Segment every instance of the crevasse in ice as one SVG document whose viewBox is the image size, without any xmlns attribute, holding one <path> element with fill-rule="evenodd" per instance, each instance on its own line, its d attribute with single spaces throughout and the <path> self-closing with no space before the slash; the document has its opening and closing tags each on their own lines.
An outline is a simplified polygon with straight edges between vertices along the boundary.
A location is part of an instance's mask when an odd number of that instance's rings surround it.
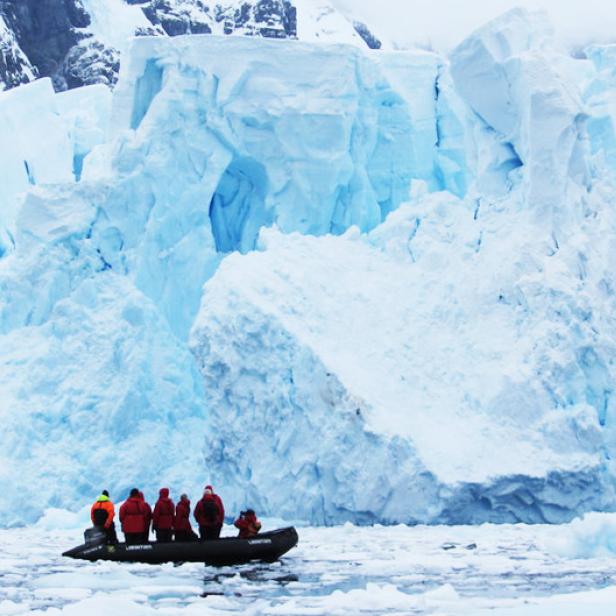
<svg viewBox="0 0 616 616">
<path fill-rule="evenodd" d="M 474 33 L 446 59 L 423 51 L 374 53 L 347 46 L 195 36 L 135 41 L 113 99 L 111 117 L 103 90 L 23 98 L 55 115 L 62 134 L 54 143 L 59 156 L 40 158 L 47 176 L 25 175 L 3 194 L 0 275 L 0 383 L 3 422 L 0 483 L 7 497 L 0 506 L 3 525 L 33 520 L 47 505 L 76 507 L 104 484 L 120 497 L 136 482 L 151 493 L 162 484 L 193 492 L 212 480 L 232 509 L 253 504 L 261 512 L 317 522 L 405 522 L 562 521 L 588 510 L 614 508 L 612 460 L 616 443 L 613 425 L 614 304 L 613 113 L 615 57 L 609 48 L 595 48 L 580 61 L 555 51 L 543 17 L 516 9 Z M 0 113 L 13 113 L 16 135 L 29 117 L 0 97 Z M 34 135 L 25 141 L 23 160 L 39 161 Z"/>
</svg>

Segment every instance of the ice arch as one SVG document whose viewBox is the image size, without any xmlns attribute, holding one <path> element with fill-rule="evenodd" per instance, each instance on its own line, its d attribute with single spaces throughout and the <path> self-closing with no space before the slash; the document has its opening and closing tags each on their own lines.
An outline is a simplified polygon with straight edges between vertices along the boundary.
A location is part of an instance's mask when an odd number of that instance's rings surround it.
<svg viewBox="0 0 616 616">
<path fill-rule="evenodd" d="M 265 205 L 265 196 L 268 190 L 268 182 L 266 170 L 259 162 L 251 158 L 235 157 L 225 170 L 212 197 L 209 210 L 213 236 L 219 253 L 236 251 L 247 252 L 254 248 L 260 227 L 271 224 L 272 218 Z"/>
</svg>

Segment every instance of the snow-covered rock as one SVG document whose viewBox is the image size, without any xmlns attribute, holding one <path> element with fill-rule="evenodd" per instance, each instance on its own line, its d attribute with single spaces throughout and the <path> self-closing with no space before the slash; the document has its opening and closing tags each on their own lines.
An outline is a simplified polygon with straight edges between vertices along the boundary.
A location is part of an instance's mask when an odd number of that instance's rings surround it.
<svg viewBox="0 0 616 616">
<path fill-rule="evenodd" d="M 362 47 L 380 48 L 382 45 L 365 24 L 356 22 L 340 13 L 329 0 L 44 0 L 0 0 L 0 90 L 31 81 L 38 75 L 51 77 L 57 90 L 101 83 L 113 87 L 117 80 L 122 55 L 127 51 L 133 36 L 173 36 L 189 34 L 216 34 L 305 40 L 311 42 L 346 43 Z"/>
<path fill-rule="evenodd" d="M 14 33 L 9 28 L 0 13 L 0 91 L 26 83 L 36 78 L 37 72 L 19 46 Z"/>
<path fill-rule="evenodd" d="M 29 63 L 37 74 L 44 77 L 51 77 L 57 89 L 64 89 L 68 86 L 64 70 L 66 55 L 85 38 L 89 36 L 87 29 L 90 21 L 81 0 L 0 0 L 0 14 Z M 30 81 L 31 77 L 26 73 L 22 81 Z"/>
</svg>

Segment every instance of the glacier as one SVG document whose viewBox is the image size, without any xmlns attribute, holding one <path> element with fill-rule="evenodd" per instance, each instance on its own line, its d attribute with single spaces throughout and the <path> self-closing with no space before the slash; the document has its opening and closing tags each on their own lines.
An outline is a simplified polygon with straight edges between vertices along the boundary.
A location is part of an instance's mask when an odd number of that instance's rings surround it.
<svg viewBox="0 0 616 616">
<path fill-rule="evenodd" d="M 0 504 L 0 526 L 33 522 L 48 506 L 77 508 L 104 484 L 119 499 L 136 483 L 152 496 L 162 484 L 197 495 L 204 483 L 213 482 L 231 510 L 250 505 L 267 514 L 319 523 L 398 523 L 564 522 L 587 511 L 616 509 L 613 375 L 616 352 L 614 329 L 614 114 L 616 55 L 611 47 L 593 46 L 582 59 L 558 51 L 544 16 L 515 9 L 475 32 L 446 58 L 426 51 L 370 51 L 356 46 L 219 36 L 140 37 L 131 42 L 114 95 L 100 84 L 55 95 L 47 79 L 0 94 L 0 117 L 11 118 L 11 128 L 0 136 L 3 167 L 13 170 L 0 192 L 0 411 L 3 421 L 0 485 L 9 497 Z M 43 151 L 33 118 L 52 126 Z"/>
</svg>

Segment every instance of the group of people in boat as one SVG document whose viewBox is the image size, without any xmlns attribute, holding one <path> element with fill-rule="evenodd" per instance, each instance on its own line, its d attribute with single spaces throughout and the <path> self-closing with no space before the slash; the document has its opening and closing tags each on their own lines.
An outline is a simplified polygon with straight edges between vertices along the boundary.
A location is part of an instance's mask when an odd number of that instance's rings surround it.
<svg viewBox="0 0 616 616">
<path fill-rule="evenodd" d="M 148 543 L 151 528 L 155 533 L 157 542 L 209 540 L 219 539 L 224 522 L 225 514 L 223 502 L 211 485 L 207 485 L 201 498 L 195 508 L 193 516 L 198 525 L 199 537 L 193 530 L 190 519 L 191 503 L 186 494 L 181 495 L 177 505 L 172 501 L 168 488 L 162 488 L 153 509 L 145 500 L 143 493 L 137 488 L 132 489 L 126 501 L 119 508 L 119 518 L 126 545 Z M 118 543 L 115 525 L 115 507 L 107 490 L 104 490 L 91 507 L 91 522 L 106 533 L 108 543 Z M 239 538 L 248 538 L 256 536 L 262 527 L 253 509 L 243 510 L 233 524 L 239 529 Z"/>
</svg>

